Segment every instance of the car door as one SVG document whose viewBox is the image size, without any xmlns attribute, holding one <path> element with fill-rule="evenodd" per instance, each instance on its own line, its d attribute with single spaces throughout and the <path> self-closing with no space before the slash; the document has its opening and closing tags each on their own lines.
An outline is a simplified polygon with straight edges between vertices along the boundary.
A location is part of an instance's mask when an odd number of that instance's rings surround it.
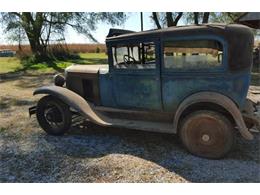
<svg viewBox="0 0 260 195">
<path fill-rule="evenodd" d="M 132 109 L 151 110 L 161 110 L 162 106 L 161 101 L 160 74 L 159 61 L 158 55 L 159 51 L 159 42 L 156 40 L 148 40 L 144 41 L 133 40 L 129 41 L 121 41 L 113 45 L 111 52 L 113 56 L 112 69 L 113 91 L 117 106 L 120 108 Z"/>
</svg>

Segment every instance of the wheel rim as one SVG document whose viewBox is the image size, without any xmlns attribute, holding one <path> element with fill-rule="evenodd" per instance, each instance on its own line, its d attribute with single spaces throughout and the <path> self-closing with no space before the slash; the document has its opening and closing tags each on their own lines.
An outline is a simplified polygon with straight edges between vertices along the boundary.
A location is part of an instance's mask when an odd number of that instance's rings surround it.
<svg viewBox="0 0 260 195">
<path fill-rule="evenodd" d="M 201 117 L 196 117 L 192 120 L 188 121 L 185 125 L 185 136 L 187 140 L 185 140 L 186 144 L 187 144 L 189 149 L 194 153 L 201 156 L 213 157 L 218 155 L 222 153 L 222 152 L 225 148 L 226 140 L 226 136 L 224 132 L 224 128 L 227 128 L 224 122 L 213 117 L 209 116 L 199 116 Z"/>
<path fill-rule="evenodd" d="M 56 102 L 49 102 L 44 108 L 43 114 L 44 112 L 44 117 L 49 126 L 54 130 L 57 130 L 63 127 L 64 125 L 65 120 L 64 115 L 62 111 L 62 108 L 58 105 L 54 103 Z"/>
</svg>

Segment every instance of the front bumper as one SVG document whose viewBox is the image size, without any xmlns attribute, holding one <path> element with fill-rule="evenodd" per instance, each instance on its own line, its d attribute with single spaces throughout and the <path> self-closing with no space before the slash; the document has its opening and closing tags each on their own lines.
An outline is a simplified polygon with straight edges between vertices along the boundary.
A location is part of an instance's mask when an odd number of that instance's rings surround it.
<svg viewBox="0 0 260 195">
<path fill-rule="evenodd" d="M 35 106 L 31 107 L 29 109 L 29 114 L 30 118 L 33 114 L 36 114 L 36 111 L 37 107 Z"/>
</svg>

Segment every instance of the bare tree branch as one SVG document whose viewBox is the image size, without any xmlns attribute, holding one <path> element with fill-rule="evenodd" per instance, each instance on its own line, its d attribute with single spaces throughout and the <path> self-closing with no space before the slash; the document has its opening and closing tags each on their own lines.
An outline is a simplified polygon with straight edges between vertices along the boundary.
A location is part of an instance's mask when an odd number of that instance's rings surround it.
<svg viewBox="0 0 260 195">
<path fill-rule="evenodd" d="M 174 20 L 173 22 L 172 12 L 166 12 L 166 16 L 167 24 L 168 27 L 173 26 L 174 26 Z"/>
<path fill-rule="evenodd" d="M 161 26 L 158 19 L 157 14 L 156 12 L 152 12 L 152 17 L 158 29 L 161 29 Z"/>
<path fill-rule="evenodd" d="M 178 26 L 177 25 L 180 19 L 183 15 L 183 12 L 179 12 L 176 18 L 175 17 L 174 26 Z"/>
</svg>

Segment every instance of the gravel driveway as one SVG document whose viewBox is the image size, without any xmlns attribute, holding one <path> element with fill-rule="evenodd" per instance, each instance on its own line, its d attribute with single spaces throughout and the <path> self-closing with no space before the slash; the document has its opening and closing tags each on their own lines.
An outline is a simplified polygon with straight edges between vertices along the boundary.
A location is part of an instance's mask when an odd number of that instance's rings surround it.
<svg viewBox="0 0 260 195">
<path fill-rule="evenodd" d="M 37 75 L 23 76 L 19 76 L 3 79 L 0 82 L 0 182 L 260 182 L 260 135 L 256 132 L 254 141 L 245 141 L 238 135 L 237 143 L 233 151 L 225 158 L 221 160 L 208 160 L 193 156 L 185 151 L 178 140 L 177 136 L 171 135 L 145 132 L 114 128 L 104 128 L 88 123 L 81 123 L 73 127 L 67 135 L 59 137 L 50 136 L 45 134 L 38 126 L 35 117 L 28 119 L 28 107 L 35 104 L 38 97 L 32 97 L 32 91 L 37 87 L 50 83 L 52 76 L 48 75 Z M 256 86 L 254 90 L 260 90 L 260 86 Z"/>
</svg>

